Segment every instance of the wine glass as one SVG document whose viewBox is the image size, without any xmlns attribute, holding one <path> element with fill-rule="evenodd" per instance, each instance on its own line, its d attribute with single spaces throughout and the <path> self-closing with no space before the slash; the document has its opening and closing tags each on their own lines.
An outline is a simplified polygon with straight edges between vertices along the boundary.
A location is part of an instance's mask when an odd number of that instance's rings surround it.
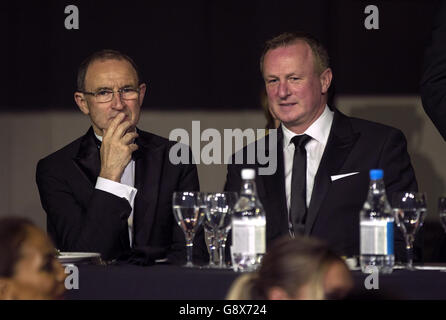
<svg viewBox="0 0 446 320">
<path fill-rule="evenodd" d="M 217 244 L 219 259 L 218 268 L 226 268 L 225 255 L 225 245 L 228 233 L 230 229 L 231 225 L 232 210 L 237 200 L 238 196 L 236 192 L 222 192 L 220 193 L 207 193 L 205 197 L 206 209 L 207 207 L 206 214 L 207 222 L 213 232 L 214 236 L 217 240 Z"/>
<path fill-rule="evenodd" d="M 419 192 L 402 192 L 394 194 L 393 199 L 393 211 L 397 225 L 401 230 L 405 238 L 408 262 L 407 260 L 407 269 L 414 270 L 413 263 L 413 245 L 416 234 L 423 224 L 427 210 L 425 193 Z"/>
<path fill-rule="evenodd" d="M 438 202 L 438 206 L 440 221 L 442 226 L 446 233 L 446 197 L 440 197 Z"/>
<path fill-rule="evenodd" d="M 173 192 L 173 213 L 178 224 L 183 231 L 185 236 L 186 242 L 187 262 L 185 267 L 194 267 L 192 260 L 193 245 L 193 241 L 196 232 L 203 220 L 205 213 L 205 206 L 203 196 L 200 192 Z"/>
<path fill-rule="evenodd" d="M 204 230 L 205 234 L 205 239 L 209 254 L 209 263 L 206 267 L 205 265 L 204 268 L 217 268 L 218 258 L 218 246 L 217 235 L 216 235 L 207 218 L 206 217 L 203 221 Z"/>
<path fill-rule="evenodd" d="M 227 215 L 229 222 L 225 223 L 226 224 L 226 228 L 222 229 L 218 234 L 219 247 L 220 251 L 219 255 L 220 255 L 221 259 L 220 268 L 225 268 L 232 269 L 232 267 L 227 265 L 227 262 L 225 261 L 226 243 L 229 231 L 231 230 L 232 226 L 232 220 L 231 222 L 232 216 L 232 212 L 231 210 L 231 214 Z"/>
</svg>

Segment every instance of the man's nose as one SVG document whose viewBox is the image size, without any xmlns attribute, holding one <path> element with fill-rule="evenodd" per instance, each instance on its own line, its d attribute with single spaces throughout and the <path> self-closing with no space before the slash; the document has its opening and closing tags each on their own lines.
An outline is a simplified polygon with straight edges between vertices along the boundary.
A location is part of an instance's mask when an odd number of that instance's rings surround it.
<svg viewBox="0 0 446 320">
<path fill-rule="evenodd" d="M 287 98 L 289 95 L 290 94 L 287 82 L 286 81 L 284 82 L 280 82 L 279 84 L 278 93 L 280 98 Z"/>
<path fill-rule="evenodd" d="M 112 103 L 112 107 L 117 110 L 122 110 L 124 108 L 124 104 L 120 93 L 121 92 L 115 91 L 113 95 Z"/>
</svg>

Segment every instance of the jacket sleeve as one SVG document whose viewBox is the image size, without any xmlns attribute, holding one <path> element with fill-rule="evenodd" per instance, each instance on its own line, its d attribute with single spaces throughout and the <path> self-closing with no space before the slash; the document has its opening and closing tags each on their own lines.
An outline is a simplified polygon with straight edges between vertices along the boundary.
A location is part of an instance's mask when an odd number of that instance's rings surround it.
<svg viewBox="0 0 446 320">
<path fill-rule="evenodd" d="M 58 174 L 57 165 L 46 159 L 38 162 L 36 173 L 36 180 L 40 195 L 42 206 L 47 214 L 47 230 L 55 245 L 60 251 L 76 251 L 99 252 L 104 259 L 111 260 L 130 248 L 128 235 L 127 220 L 131 212 L 131 207 L 127 200 L 97 189 L 82 190 L 88 199 L 87 203 L 83 203 L 77 194 L 78 190 L 74 191 L 71 187 L 67 177 Z"/>
<path fill-rule="evenodd" d="M 242 178 L 241 180 L 241 166 L 233 164 L 228 164 L 227 169 L 227 173 L 226 180 L 224 188 L 224 191 L 231 192 L 239 192 L 240 190 Z"/>
<path fill-rule="evenodd" d="M 392 205 L 394 193 L 408 191 L 418 191 L 418 187 L 414 170 L 411 164 L 410 157 L 408 153 L 406 140 L 402 132 L 398 130 L 391 130 L 385 142 L 381 151 L 379 167 L 384 169 L 384 179 L 386 187 L 386 191 L 390 205 Z M 405 241 L 402 233 L 395 223 L 395 255 L 397 261 L 406 261 L 407 257 L 405 246 Z M 422 229 L 417 235 L 414 247 L 414 260 L 419 262 L 422 258 L 422 246 L 423 240 Z"/>
</svg>

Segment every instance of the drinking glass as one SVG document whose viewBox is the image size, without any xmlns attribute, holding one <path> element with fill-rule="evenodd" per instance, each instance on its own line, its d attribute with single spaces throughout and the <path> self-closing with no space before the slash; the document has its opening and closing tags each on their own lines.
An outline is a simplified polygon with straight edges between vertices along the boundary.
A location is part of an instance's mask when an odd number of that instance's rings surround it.
<svg viewBox="0 0 446 320">
<path fill-rule="evenodd" d="M 405 238 L 407 254 L 407 269 L 414 270 L 413 263 L 413 245 L 416 234 L 423 224 L 427 210 L 425 193 L 419 192 L 411 192 L 402 192 L 394 194 L 392 204 L 394 215 L 397 225 L 401 230 Z"/>
<path fill-rule="evenodd" d="M 438 203 L 438 208 L 440 220 L 442 226 L 446 233 L 446 197 L 440 197 Z"/>
<path fill-rule="evenodd" d="M 232 269 L 232 266 L 228 266 L 228 261 L 227 263 L 225 258 L 226 247 L 227 237 L 229 232 L 231 229 L 232 225 L 231 220 L 232 216 L 232 212 L 231 210 L 231 214 L 227 215 L 229 221 L 230 222 L 226 223 L 226 228 L 222 229 L 218 234 L 218 240 L 217 238 L 219 245 L 219 254 L 221 263 L 220 264 L 220 268 L 225 268 Z"/>
<path fill-rule="evenodd" d="M 205 265 L 204 268 L 216 268 L 218 267 L 217 262 L 218 264 L 218 245 L 217 236 L 214 231 L 212 227 L 210 226 L 209 222 L 206 217 L 203 221 L 204 230 L 205 234 L 205 239 L 209 254 L 209 263 L 206 267 Z"/>
<path fill-rule="evenodd" d="M 227 235 L 231 227 L 231 220 L 233 208 L 237 200 L 238 196 L 236 192 L 223 192 L 219 193 L 207 193 L 205 197 L 207 222 L 217 240 L 217 244 L 219 259 L 218 268 L 226 268 L 225 251 Z"/>
<path fill-rule="evenodd" d="M 185 234 L 186 243 L 187 261 L 185 267 L 194 267 L 192 260 L 193 245 L 193 241 L 196 232 L 203 220 L 205 213 L 205 206 L 202 193 L 198 192 L 174 192 L 172 201 L 173 205 L 173 213 L 178 224 Z"/>
</svg>

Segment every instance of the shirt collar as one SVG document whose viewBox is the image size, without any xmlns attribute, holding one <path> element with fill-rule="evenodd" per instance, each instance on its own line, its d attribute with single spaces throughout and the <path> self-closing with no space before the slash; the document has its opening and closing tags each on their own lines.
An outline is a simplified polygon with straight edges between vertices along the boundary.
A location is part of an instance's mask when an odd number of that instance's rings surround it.
<svg viewBox="0 0 446 320">
<path fill-rule="evenodd" d="M 102 142 L 103 137 L 98 135 L 94 132 L 95 136 L 98 140 Z"/>
<path fill-rule="evenodd" d="M 309 135 L 313 139 L 314 139 L 320 143 L 325 146 L 327 142 L 331 127 L 333 122 L 334 112 L 329 109 L 327 104 L 323 112 L 316 121 L 312 125 L 303 133 Z M 289 145 L 292 138 L 297 135 L 283 125 L 281 125 L 282 130 L 284 139 L 284 147 L 287 147 Z"/>
</svg>

